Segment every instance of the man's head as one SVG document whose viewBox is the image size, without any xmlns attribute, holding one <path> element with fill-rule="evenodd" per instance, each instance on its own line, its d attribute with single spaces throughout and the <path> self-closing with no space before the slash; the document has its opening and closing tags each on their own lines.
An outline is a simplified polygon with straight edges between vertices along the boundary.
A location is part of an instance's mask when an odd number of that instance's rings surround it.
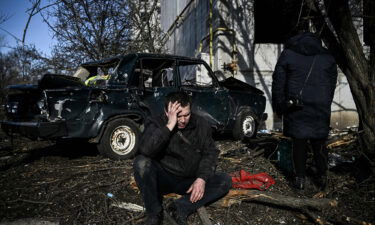
<svg viewBox="0 0 375 225">
<path fill-rule="evenodd" d="M 183 92 L 172 92 L 172 93 L 167 94 L 165 104 L 165 108 L 164 108 L 167 113 L 168 109 L 168 105 L 171 103 L 175 103 L 176 102 L 180 103 L 180 107 L 181 111 L 177 114 L 177 127 L 180 129 L 184 129 L 189 122 L 191 114 L 191 108 L 192 102 L 191 98 L 187 93 Z"/>
</svg>

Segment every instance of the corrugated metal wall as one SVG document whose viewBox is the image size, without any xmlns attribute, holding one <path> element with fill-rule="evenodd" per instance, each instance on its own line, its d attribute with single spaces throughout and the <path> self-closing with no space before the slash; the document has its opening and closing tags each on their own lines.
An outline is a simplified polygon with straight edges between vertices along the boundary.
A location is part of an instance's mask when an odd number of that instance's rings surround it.
<svg viewBox="0 0 375 225">
<path fill-rule="evenodd" d="M 194 1 L 184 0 L 179 1 L 167 0 L 162 0 L 161 17 L 161 25 L 164 32 L 168 31 L 172 27 L 174 27 L 174 31 L 166 43 L 168 53 L 189 56 L 198 56 L 199 41 L 209 32 L 205 22 L 208 15 L 208 9 L 209 5 L 207 0 L 198 0 Z M 181 16 L 180 14 L 189 3 L 191 4 Z"/>
</svg>

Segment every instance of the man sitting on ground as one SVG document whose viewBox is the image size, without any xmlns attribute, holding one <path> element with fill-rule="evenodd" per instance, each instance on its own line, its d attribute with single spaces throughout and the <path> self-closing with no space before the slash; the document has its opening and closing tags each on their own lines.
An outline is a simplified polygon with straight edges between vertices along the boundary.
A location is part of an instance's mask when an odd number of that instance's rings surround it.
<svg viewBox="0 0 375 225">
<path fill-rule="evenodd" d="M 182 195 L 182 197 L 174 201 L 166 210 L 179 225 L 187 224 L 187 217 L 199 208 L 218 199 L 226 194 L 229 190 L 231 186 L 231 179 L 228 174 L 215 172 L 219 152 L 214 143 L 211 132 L 211 128 L 208 122 L 201 117 L 191 112 L 192 102 L 190 96 L 183 92 L 175 92 L 169 94 L 166 99 L 165 106 L 165 114 L 152 118 L 147 121 L 145 130 L 141 140 L 139 149 L 141 154 L 136 157 L 134 163 L 134 169 L 135 179 L 141 191 L 146 212 L 147 218 L 145 224 L 149 225 L 154 224 L 162 224 L 163 212 L 162 202 L 164 194 L 175 193 Z"/>
</svg>

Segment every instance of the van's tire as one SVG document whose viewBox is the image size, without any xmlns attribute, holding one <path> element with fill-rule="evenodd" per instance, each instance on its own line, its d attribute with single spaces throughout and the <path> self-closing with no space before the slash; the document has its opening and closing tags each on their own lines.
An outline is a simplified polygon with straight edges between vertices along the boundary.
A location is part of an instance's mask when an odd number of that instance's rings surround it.
<svg viewBox="0 0 375 225">
<path fill-rule="evenodd" d="M 243 111 L 238 115 L 236 119 L 234 128 L 232 133 L 235 140 L 240 140 L 245 141 L 255 137 L 257 132 L 258 124 L 257 118 L 253 112 L 246 110 L 244 111 Z"/>
<path fill-rule="evenodd" d="M 112 159 L 118 160 L 127 159 L 133 158 L 136 154 L 138 149 L 140 135 L 140 131 L 138 125 L 131 120 L 123 118 L 125 119 L 117 119 L 110 122 L 105 129 L 104 133 L 99 142 L 97 146 L 100 153 Z"/>
</svg>

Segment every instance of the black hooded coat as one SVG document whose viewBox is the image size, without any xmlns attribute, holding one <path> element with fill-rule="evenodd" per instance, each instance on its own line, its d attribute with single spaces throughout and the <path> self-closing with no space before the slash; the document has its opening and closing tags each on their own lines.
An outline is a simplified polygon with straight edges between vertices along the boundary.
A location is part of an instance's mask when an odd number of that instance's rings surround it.
<svg viewBox="0 0 375 225">
<path fill-rule="evenodd" d="M 272 103 L 274 111 L 279 115 L 283 115 L 283 131 L 284 135 L 295 138 L 304 139 L 326 138 L 328 135 L 330 122 L 331 106 L 333 99 L 337 78 L 337 65 L 332 55 L 323 47 L 320 39 L 312 33 L 304 33 L 293 37 L 287 41 L 284 49 L 279 58 L 273 74 L 272 91 Z M 301 99 L 303 104 L 302 109 L 296 110 L 287 110 L 287 101 L 291 98 L 298 98 L 299 94 L 302 89 Z M 311 68 L 311 72 L 307 80 L 306 79 Z"/>
</svg>

